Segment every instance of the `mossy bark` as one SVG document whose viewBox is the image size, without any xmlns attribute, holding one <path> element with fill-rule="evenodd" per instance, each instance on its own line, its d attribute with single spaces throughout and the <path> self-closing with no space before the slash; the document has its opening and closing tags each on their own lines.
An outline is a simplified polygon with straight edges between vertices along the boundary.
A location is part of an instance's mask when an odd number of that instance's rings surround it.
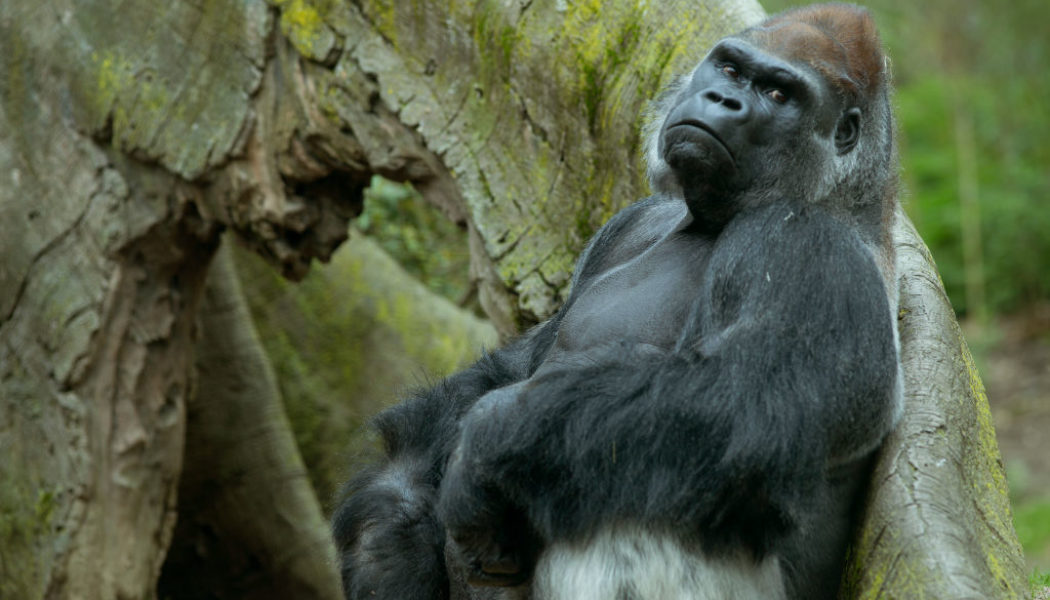
<svg viewBox="0 0 1050 600">
<path fill-rule="evenodd" d="M 261 259 L 235 247 L 235 260 L 265 350 L 274 363 L 281 392 L 295 434 L 322 506 L 330 510 L 338 491 L 355 467 L 377 458 L 377 444 L 365 425 L 370 418 L 415 386 L 426 386 L 475 360 L 483 349 L 496 347 L 500 341 L 494 327 L 430 291 L 411 276 L 373 240 L 352 229 L 349 240 L 335 252 L 329 265 L 314 269 L 296 286 L 279 277 Z"/>
</svg>

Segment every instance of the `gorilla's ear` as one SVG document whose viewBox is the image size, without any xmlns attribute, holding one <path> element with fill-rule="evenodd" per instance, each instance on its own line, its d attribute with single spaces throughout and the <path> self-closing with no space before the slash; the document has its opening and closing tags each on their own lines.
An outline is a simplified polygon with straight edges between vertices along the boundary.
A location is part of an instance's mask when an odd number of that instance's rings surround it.
<svg viewBox="0 0 1050 600">
<path fill-rule="evenodd" d="M 851 151 L 855 146 L 859 138 L 860 128 L 860 120 L 861 110 L 856 107 L 845 110 L 840 117 L 836 127 L 835 138 L 835 143 L 838 154 L 843 155 Z"/>
</svg>

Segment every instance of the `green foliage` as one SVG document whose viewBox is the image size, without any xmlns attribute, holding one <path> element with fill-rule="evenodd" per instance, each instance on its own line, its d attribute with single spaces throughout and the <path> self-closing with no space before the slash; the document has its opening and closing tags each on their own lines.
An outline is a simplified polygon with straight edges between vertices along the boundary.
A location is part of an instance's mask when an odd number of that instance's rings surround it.
<svg viewBox="0 0 1050 600">
<path fill-rule="evenodd" d="M 397 183 L 375 176 L 365 194 L 364 212 L 355 220 L 355 227 L 374 239 L 408 271 L 435 292 L 459 304 L 465 304 L 472 292 L 469 281 L 469 251 L 466 232 L 428 203 L 410 185 Z M 475 304 L 468 306 L 480 315 L 480 308 Z"/>
<path fill-rule="evenodd" d="M 900 87 L 897 96 L 906 187 L 912 194 L 905 207 L 934 254 L 953 305 L 960 314 L 970 309 L 964 291 L 964 263 L 955 126 L 956 111 L 962 110 L 973 121 L 975 140 L 985 283 L 989 308 L 994 312 L 1006 312 L 1042 298 L 1050 298 L 1050 279 L 1044 275 L 1050 268 L 1050 212 L 1043 208 L 1048 180 L 1044 162 L 1015 154 L 1010 146 L 1027 143 L 1025 132 L 1005 132 L 1000 124 L 1000 90 L 972 77 L 931 76 Z M 967 108 L 960 107 L 957 96 L 965 92 Z"/>
<path fill-rule="evenodd" d="M 1045 555 L 1050 557 L 1050 499 L 1045 499 L 1023 503 L 1015 507 L 1014 520 L 1019 539 L 1027 555 Z"/>
<path fill-rule="evenodd" d="M 899 127 L 904 134 L 901 143 L 905 186 L 909 193 L 905 201 L 905 207 L 923 238 L 933 251 L 942 278 L 949 289 L 961 289 L 963 275 L 960 214 L 958 209 L 957 182 L 955 175 L 955 155 L 949 151 L 952 147 L 950 109 L 947 105 L 943 82 L 932 78 L 909 88 L 899 90 L 897 96 L 897 111 Z M 961 297 L 960 293 L 949 297 Z"/>
</svg>

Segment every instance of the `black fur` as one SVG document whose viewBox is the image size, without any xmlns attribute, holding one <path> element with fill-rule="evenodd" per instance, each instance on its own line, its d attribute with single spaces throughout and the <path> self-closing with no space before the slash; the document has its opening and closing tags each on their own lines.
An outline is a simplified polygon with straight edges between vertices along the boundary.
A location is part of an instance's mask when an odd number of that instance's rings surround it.
<svg viewBox="0 0 1050 600">
<path fill-rule="evenodd" d="M 510 399 L 497 398 L 499 409 L 467 414 L 460 449 L 471 461 L 447 474 L 439 510 L 449 528 L 500 530 L 521 519 L 533 526 L 542 540 L 578 539 L 605 522 L 638 521 L 691 536 L 708 552 L 748 548 L 757 557 L 792 544 L 800 526 L 830 509 L 825 497 L 840 492 L 825 473 L 829 458 L 841 457 L 847 465 L 874 448 L 892 422 L 896 353 L 887 300 L 877 269 L 852 232 L 819 209 L 785 201 L 737 217 L 714 242 L 701 282 L 683 282 L 678 290 L 660 290 L 664 298 L 681 294 L 693 301 L 693 312 L 672 353 L 658 354 L 623 343 L 605 347 L 589 365 L 547 368 Z M 841 557 L 846 539 L 838 527 L 804 534 L 820 552 Z M 521 515 L 491 507 L 515 507 Z"/>
<path fill-rule="evenodd" d="M 763 51 L 786 21 L 809 19 L 825 30 L 866 31 L 871 27 L 863 10 L 836 5 L 794 12 L 719 45 L 661 107 L 666 119 L 648 150 L 659 193 L 620 212 L 597 233 L 577 264 L 569 300 L 551 320 L 466 370 L 382 413 L 376 420 L 388 460 L 353 481 L 334 520 L 347 598 L 445 599 L 463 579 L 475 585 L 525 586 L 547 544 L 586 540 L 603 526 L 624 524 L 667 533 L 701 556 L 777 558 L 789 598 L 834 598 L 856 505 L 875 449 L 895 423 L 901 398 L 894 317 L 893 260 L 887 230 L 893 206 L 893 153 L 885 73 L 869 73 L 860 100 L 833 87 L 832 64 L 818 67 Z M 879 52 L 877 37 L 855 52 Z M 884 64 L 868 53 L 864 65 Z M 769 93 L 778 84 L 788 96 Z"/>
<path fill-rule="evenodd" d="M 380 434 L 388 461 L 365 470 L 348 483 L 343 492 L 344 499 L 333 517 L 333 531 L 340 557 L 344 589 L 348 598 L 369 598 L 415 600 L 448 598 L 449 583 L 445 558 L 445 531 L 435 513 L 436 498 L 446 461 L 456 442 L 459 421 L 480 396 L 489 391 L 526 378 L 533 372 L 551 344 L 557 321 L 552 320 L 503 349 L 484 356 L 471 367 L 383 412 L 374 419 L 373 425 Z"/>
</svg>

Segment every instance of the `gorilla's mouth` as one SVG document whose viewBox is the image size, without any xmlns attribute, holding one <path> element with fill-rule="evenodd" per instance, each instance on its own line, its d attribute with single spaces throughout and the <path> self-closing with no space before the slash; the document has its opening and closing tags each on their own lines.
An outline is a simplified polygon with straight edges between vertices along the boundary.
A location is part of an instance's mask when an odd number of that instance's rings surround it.
<svg viewBox="0 0 1050 600">
<path fill-rule="evenodd" d="M 694 119 L 687 118 L 673 124 L 666 129 L 669 131 L 678 128 L 686 128 L 699 129 L 715 140 L 725 151 L 731 160 L 735 165 L 735 157 L 729 147 L 716 131 L 704 122 Z"/>
</svg>

